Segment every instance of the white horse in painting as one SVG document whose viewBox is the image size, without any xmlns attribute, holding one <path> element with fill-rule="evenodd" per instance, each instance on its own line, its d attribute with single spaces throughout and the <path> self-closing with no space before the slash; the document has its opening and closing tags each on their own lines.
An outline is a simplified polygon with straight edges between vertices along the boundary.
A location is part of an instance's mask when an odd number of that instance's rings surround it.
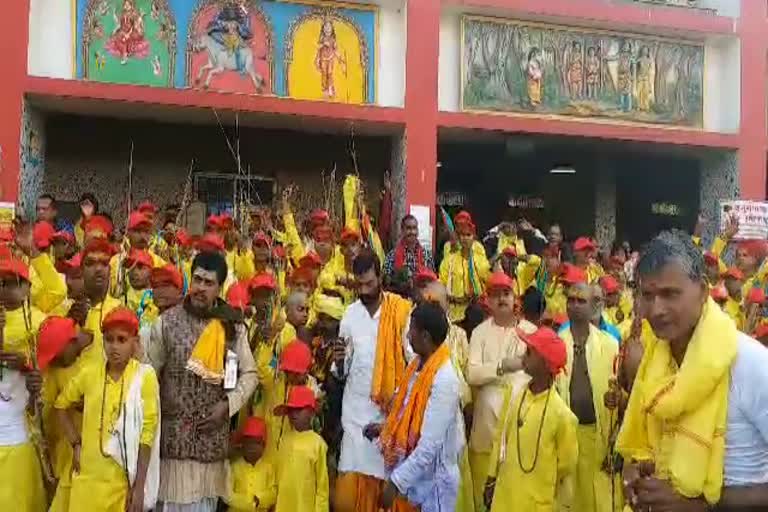
<svg viewBox="0 0 768 512">
<path fill-rule="evenodd" d="M 203 34 L 197 39 L 192 48 L 194 52 L 207 51 L 208 61 L 198 72 L 194 84 L 199 85 L 203 79 L 203 75 L 207 74 L 203 87 L 208 88 L 213 78 L 226 71 L 240 72 L 237 65 L 237 58 L 236 54 L 228 51 L 209 35 Z M 255 71 L 253 50 L 249 47 L 238 48 L 239 57 L 243 65 L 244 72 L 251 80 L 258 93 L 262 92 L 265 85 L 265 79 Z"/>
</svg>

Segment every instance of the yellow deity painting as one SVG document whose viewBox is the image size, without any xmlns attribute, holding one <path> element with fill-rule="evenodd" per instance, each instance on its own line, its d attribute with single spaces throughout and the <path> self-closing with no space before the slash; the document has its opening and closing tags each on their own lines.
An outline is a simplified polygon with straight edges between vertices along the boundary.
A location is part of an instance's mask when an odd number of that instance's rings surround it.
<svg viewBox="0 0 768 512">
<path fill-rule="evenodd" d="M 358 30 L 352 22 L 330 15 L 323 16 L 313 15 L 305 18 L 295 26 L 291 43 L 292 53 L 291 57 L 287 62 L 287 80 L 288 96 L 299 99 L 333 101 L 358 104 L 367 102 L 367 91 L 366 68 L 368 63 L 364 43 Z"/>
</svg>

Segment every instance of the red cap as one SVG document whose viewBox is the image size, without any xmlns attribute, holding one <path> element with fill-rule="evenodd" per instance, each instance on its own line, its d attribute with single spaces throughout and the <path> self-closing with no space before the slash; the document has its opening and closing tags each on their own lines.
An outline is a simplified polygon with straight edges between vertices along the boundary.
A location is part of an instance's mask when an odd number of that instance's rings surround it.
<svg viewBox="0 0 768 512">
<path fill-rule="evenodd" d="M 717 301 L 717 302 L 726 300 L 728 297 L 727 291 L 724 286 L 720 285 L 712 288 L 710 292 L 710 296 L 711 296 L 713 300 Z"/>
<path fill-rule="evenodd" d="M 36 223 L 33 228 L 33 241 L 38 250 L 45 250 L 50 246 L 51 240 L 55 233 L 55 228 L 48 222 L 42 221 Z"/>
<path fill-rule="evenodd" d="M 327 224 L 323 224 L 315 227 L 312 232 L 312 235 L 315 240 L 319 242 L 328 242 L 333 241 L 333 231 L 331 227 Z"/>
<path fill-rule="evenodd" d="M 42 371 L 46 369 L 51 361 L 63 350 L 65 346 L 77 336 L 77 331 L 76 324 L 74 319 L 55 316 L 51 316 L 46 319 L 40 327 L 38 338 L 37 355 L 38 368 Z"/>
<path fill-rule="evenodd" d="M 322 261 L 320 257 L 317 253 L 313 251 L 309 251 L 300 259 L 299 264 L 302 267 L 311 267 L 318 268 L 322 267 Z"/>
<path fill-rule="evenodd" d="M 741 280 L 740 281 L 744 279 L 744 275 L 742 271 L 735 267 L 732 267 L 722 274 L 724 278 L 729 278 L 737 280 Z"/>
<path fill-rule="evenodd" d="M 360 242 L 360 234 L 358 231 L 348 227 L 345 227 L 342 231 L 340 237 L 341 242 Z"/>
<path fill-rule="evenodd" d="M 764 304 L 766 300 L 766 296 L 764 290 L 758 287 L 752 287 L 749 291 L 746 298 L 746 302 L 749 304 L 756 304 L 760 305 Z"/>
<path fill-rule="evenodd" d="M 760 323 L 756 328 L 753 334 L 753 338 L 759 339 L 768 336 L 768 323 Z"/>
<path fill-rule="evenodd" d="M 219 216 L 219 225 L 221 229 L 226 230 L 232 229 L 234 225 L 234 220 L 229 213 L 224 213 Z"/>
<path fill-rule="evenodd" d="M 273 256 L 274 257 L 278 259 L 285 259 L 286 255 L 285 248 L 281 245 L 277 245 L 273 248 L 272 252 Z"/>
<path fill-rule="evenodd" d="M 82 252 L 82 259 L 85 260 L 88 255 L 96 253 L 101 253 L 105 254 L 110 259 L 116 252 L 114 246 L 102 238 L 97 238 L 89 242 Z"/>
<path fill-rule="evenodd" d="M 251 416 L 246 419 L 242 427 L 238 433 L 237 438 L 240 439 L 248 437 L 258 439 L 265 440 L 267 435 L 267 429 L 265 420 L 261 418 Z"/>
<path fill-rule="evenodd" d="M 300 374 L 306 374 L 311 367 L 312 361 L 312 355 L 309 346 L 305 343 L 297 339 L 295 339 L 288 344 L 283 350 L 280 356 L 279 366 L 279 370 Z"/>
<path fill-rule="evenodd" d="M 7 276 L 9 275 L 29 281 L 29 266 L 22 261 L 14 257 L 5 257 L 0 260 L 0 275 Z"/>
<path fill-rule="evenodd" d="M 621 286 L 619 282 L 615 277 L 610 275 L 607 275 L 600 278 L 599 283 L 605 294 L 611 294 L 616 293 L 620 291 Z"/>
<path fill-rule="evenodd" d="M 577 252 L 586 251 L 592 252 L 596 250 L 596 246 L 594 242 L 590 239 L 586 237 L 580 237 L 574 242 L 573 246 L 573 250 Z"/>
<path fill-rule="evenodd" d="M 67 231 L 56 231 L 51 238 L 51 242 L 64 241 L 70 244 L 75 244 L 75 238 L 73 234 Z"/>
<path fill-rule="evenodd" d="M 106 217 L 102 215 L 94 215 L 84 221 L 83 229 L 84 233 L 95 237 L 108 238 L 112 235 L 114 229 L 111 221 Z"/>
<path fill-rule="evenodd" d="M 476 227 L 469 212 L 465 211 L 461 211 L 455 216 L 454 220 L 454 224 L 457 232 L 462 232 L 474 234 L 476 229 Z"/>
<path fill-rule="evenodd" d="M 427 267 L 421 267 L 415 275 L 414 277 L 414 281 L 422 283 L 435 282 L 439 279 L 436 273 Z"/>
<path fill-rule="evenodd" d="M 269 247 L 273 246 L 272 245 L 272 241 L 270 237 L 266 232 L 262 231 L 257 231 L 253 237 L 253 244 L 262 243 Z"/>
<path fill-rule="evenodd" d="M 310 219 L 311 223 L 315 225 L 324 223 L 329 221 L 329 215 L 327 211 L 323 209 L 313 209 L 310 214 Z"/>
<path fill-rule="evenodd" d="M 218 229 L 220 226 L 220 218 L 218 215 L 212 214 L 207 218 L 206 224 L 208 228 Z"/>
<path fill-rule="evenodd" d="M 251 290 L 259 289 L 259 288 L 272 290 L 276 290 L 276 283 L 274 278 L 271 273 L 262 272 L 251 279 L 248 284 L 248 288 Z"/>
<path fill-rule="evenodd" d="M 243 310 L 249 305 L 250 299 L 248 288 L 248 282 L 240 281 L 230 286 L 226 294 L 226 301 L 231 307 Z"/>
<path fill-rule="evenodd" d="M 502 251 L 502 255 L 514 258 L 517 257 L 517 251 L 515 247 L 516 246 L 511 245 L 509 246 L 508 246 Z"/>
<path fill-rule="evenodd" d="M 564 369 L 567 361 L 567 352 L 565 344 L 561 338 L 551 329 L 547 327 L 541 327 L 532 334 L 526 334 L 520 329 L 517 330 L 518 335 L 525 343 L 536 351 L 546 362 L 549 369 L 553 376 L 557 374 Z"/>
<path fill-rule="evenodd" d="M 487 281 L 487 290 L 496 289 L 501 289 L 512 290 L 514 285 L 514 280 L 509 276 L 505 273 L 500 271 L 496 271 L 490 275 Z"/>
<path fill-rule="evenodd" d="M 188 233 L 185 229 L 177 229 L 175 233 L 175 238 L 176 244 L 182 247 L 187 247 L 191 246 L 191 242 L 192 242 L 191 238 Z"/>
<path fill-rule="evenodd" d="M 746 240 L 739 243 L 737 247 L 739 251 L 740 250 L 747 252 L 751 256 L 757 259 L 761 259 L 765 258 L 768 253 L 768 242 L 764 240 Z"/>
<path fill-rule="evenodd" d="M 79 271 L 81 269 L 82 261 L 82 253 L 77 253 L 71 258 L 67 260 L 61 260 L 57 261 L 56 266 L 58 271 L 64 274 L 68 274 L 75 271 Z"/>
<path fill-rule="evenodd" d="M 167 264 L 161 267 L 153 268 L 150 277 L 150 282 L 153 289 L 165 285 L 171 285 L 182 291 L 185 283 L 182 274 L 177 268 L 177 267 L 171 264 Z"/>
<path fill-rule="evenodd" d="M 301 266 L 293 270 L 290 276 L 289 281 L 292 283 L 304 282 L 312 284 L 314 283 L 314 279 L 310 268 L 306 266 Z"/>
<path fill-rule="evenodd" d="M 569 285 L 573 285 L 583 283 L 587 283 L 588 280 L 586 272 L 581 268 L 569 263 L 565 263 L 561 265 L 560 281 Z"/>
<path fill-rule="evenodd" d="M 158 209 L 156 205 L 155 205 L 150 201 L 144 201 L 137 206 L 137 211 L 146 214 L 153 214 L 157 213 Z"/>
<path fill-rule="evenodd" d="M 706 251 L 704 254 L 704 259 L 706 264 L 711 266 L 714 265 L 718 265 L 719 261 L 719 259 L 714 253 L 710 251 Z"/>
<path fill-rule="evenodd" d="M 197 243 L 197 249 L 202 252 L 225 252 L 225 246 L 223 238 L 217 234 L 213 232 L 209 232 L 204 234 L 201 239 Z"/>
<path fill-rule="evenodd" d="M 0 243 L 9 243 L 15 241 L 15 230 L 11 227 L 0 227 Z"/>
<path fill-rule="evenodd" d="M 143 213 L 138 211 L 135 211 L 130 213 L 128 220 L 127 227 L 128 230 L 138 230 L 151 229 L 152 223 L 150 219 Z"/>
<path fill-rule="evenodd" d="M 148 251 L 145 250 L 131 249 L 125 261 L 126 267 L 141 266 L 152 268 L 154 265 L 152 258 Z"/>
<path fill-rule="evenodd" d="M 287 400 L 284 404 L 277 406 L 274 410 L 274 414 L 278 416 L 283 416 L 287 414 L 290 409 L 298 409 L 309 408 L 316 409 L 316 400 L 313 390 L 306 386 L 295 386 L 290 389 Z"/>
<path fill-rule="evenodd" d="M 553 324 L 558 325 L 556 326 L 561 326 L 565 324 L 569 321 L 567 314 L 563 313 L 556 313 L 552 319 Z"/>
<path fill-rule="evenodd" d="M 125 329 L 133 335 L 137 335 L 139 330 L 139 321 L 135 313 L 126 307 L 120 306 L 110 311 L 104 318 L 102 322 L 102 332 L 106 331 L 112 328 L 120 327 Z"/>
</svg>

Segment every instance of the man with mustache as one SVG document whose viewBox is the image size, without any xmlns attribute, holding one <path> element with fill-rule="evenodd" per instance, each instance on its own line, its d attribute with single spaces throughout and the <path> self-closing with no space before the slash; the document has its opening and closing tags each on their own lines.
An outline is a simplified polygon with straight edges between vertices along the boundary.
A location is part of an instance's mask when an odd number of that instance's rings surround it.
<svg viewBox="0 0 768 512">
<path fill-rule="evenodd" d="M 184 302 L 167 310 L 153 327 L 145 354 L 159 376 L 162 414 L 161 425 L 161 449 L 159 501 L 163 512 L 214 512 L 219 498 L 227 495 L 229 421 L 248 401 L 256 386 L 255 365 L 240 314 L 224 303 L 218 296 L 229 272 L 223 254 L 212 252 L 204 252 L 197 255 L 192 263 L 190 290 Z"/>
</svg>

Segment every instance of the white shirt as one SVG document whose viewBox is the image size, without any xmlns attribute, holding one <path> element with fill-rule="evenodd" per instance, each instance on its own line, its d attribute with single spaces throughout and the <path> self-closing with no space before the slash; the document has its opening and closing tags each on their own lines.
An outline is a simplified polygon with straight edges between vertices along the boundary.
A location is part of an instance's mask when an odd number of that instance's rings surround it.
<svg viewBox="0 0 768 512">
<path fill-rule="evenodd" d="M 740 334 L 738 339 L 737 356 L 731 368 L 731 379 L 728 402 L 728 414 L 726 432 L 726 451 L 724 463 L 724 486 L 742 486 L 768 483 L 768 349 L 755 340 L 744 334 Z"/>
<path fill-rule="evenodd" d="M 340 338 L 346 341 L 346 352 L 345 367 L 346 381 L 343 395 L 341 420 L 343 431 L 338 469 L 339 472 L 356 472 L 382 479 L 387 479 L 387 472 L 378 444 L 370 441 L 363 436 L 363 428 L 370 423 L 381 423 L 386 419 L 377 405 L 370 399 L 381 307 L 372 317 L 364 305 L 358 300 L 348 307 L 340 323 Z M 408 325 L 403 334 L 403 344 L 407 360 L 411 360 L 413 353 L 407 339 Z"/>
<path fill-rule="evenodd" d="M 25 419 L 25 411 L 29 396 L 26 386 L 25 378 L 20 372 L 3 367 L 3 375 L 0 381 L 0 393 L 4 398 L 0 400 L 0 446 L 15 446 L 27 442 L 28 436 Z"/>
</svg>

